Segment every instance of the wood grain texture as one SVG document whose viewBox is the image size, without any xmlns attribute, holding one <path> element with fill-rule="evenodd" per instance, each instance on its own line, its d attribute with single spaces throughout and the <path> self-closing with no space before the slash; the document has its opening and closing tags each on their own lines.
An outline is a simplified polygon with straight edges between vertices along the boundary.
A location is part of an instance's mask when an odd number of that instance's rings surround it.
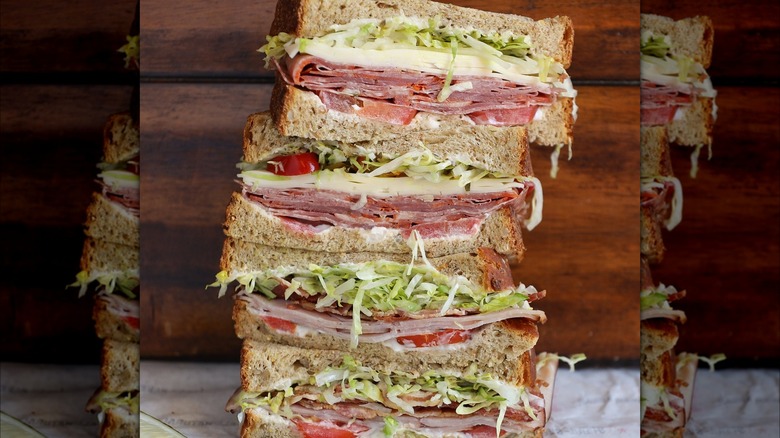
<svg viewBox="0 0 780 438">
<path fill-rule="evenodd" d="M 125 74 L 123 55 L 116 51 L 126 43 L 126 36 L 130 30 L 134 17 L 137 0 L 124 0 L 108 2 L 98 2 L 87 0 L 62 1 L 52 0 L 21 1 L 16 0 L 3 0 L 1 4 L 0 27 L 0 55 L 3 73 L 86 73 L 95 72 Z"/>
<path fill-rule="evenodd" d="M 0 318 L 3 327 L 0 345 L 4 360 L 56 362 L 72 361 L 98 363 L 100 350 L 91 319 L 92 300 L 88 297 L 78 299 L 78 289 L 66 289 L 66 285 L 75 281 L 84 238 L 82 226 L 91 192 L 100 188 L 94 181 L 101 153 L 103 126 L 109 114 L 123 110 L 129 102 L 130 88 L 123 86 L 78 86 L 19 85 L 3 87 L 0 124 L 3 145 L 0 149 L 0 253 L 3 271 L 0 281 Z"/>
<path fill-rule="evenodd" d="M 144 63 L 143 74 L 147 76 L 182 76 L 258 78 L 272 78 L 272 73 L 263 69 L 262 56 L 255 51 L 263 45 L 273 19 L 276 1 L 257 2 L 242 0 L 216 4 L 205 0 L 186 1 L 145 0 L 141 9 L 144 43 Z M 638 51 L 633 36 L 639 34 L 638 2 L 628 0 L 613 0 L 597 3 L 590 3 L 567 0 L 553 2 L 513 1 L 457 0 L 449 3 L 497 12 L 522 15 L 537 19 L 567 14 L 573 20 L 575 32 L 573 63 L 569 71 L 574 80 L 636 80 L 638 73 Z"/>
<path fill-rule="evenodd" d="M 674 148 L 672 156 L 675 173 L 682 181 L 684 197 L 683 220 L 679 226 L 664 236 L 667 251 L 663 262 L 653 268 L 654 279 L 687 290 L 687 297 L 676 306 L 687 313 L 688 322 L 682 326 L 678 350 L 699 352 L 706 355 L 723 352 L 731 359 L 777 359 L 780 354 L 780 171 L 780 125 L 776 122 L 780 116 L 780 88 L 763 88 L 720 87 L 718 91 L 719 118 L 714 131 L 713 159 L 701 159 L 699 172 L 696 180 L 688 177 L 690 149 Z"/>
<path fill-rule="evenodd" d="M 678 19 L 699 15 L 706 15 L 712 19 L 715 32 L 712 63 L 708 71 L 716 87 L 721 83 L 735 82 L 753 85 L 757 81 L 777 81 L 780 73 L 780 3 L 755 0 L 744 1 L 726 0 L 717 0 L 706 2 L 681 2 L 665 0 L 642 0 L 641 5 L 641 13 L 652 13 Z"/>
<path fill-rule="evenodd" d="M 247 115 L 268 106 L 270 85 L 146 84 L 142 85 L 142 142 L 144 146 L 142 182 L 142 266 L 144 290 L 142 332 L 157 334 L 142 341 L 143 357 L 203 357 L 234 360 L 236 342 L 230 319 L 230 298 L 216 299 L 217 289 L 203 290 L 217 271 L 223 237 L 221 225 L 230 193 L 237 188 L 234 165 L 241 157 L 241 132 Z M 634 359 L 638 350 L 638 304 L 634 294 L 613 292 L 636 289 L 638 265 L 638 219 L 635 203 L 639 191 L 634 177 L 638 171 L 638 90 L 631 87 L 580 87 L 581 112 L 575 135 L 574 160 L 562 162 L 558 180 L 549 179 L 549 148 L 538 148 L 533 151 L 536 172 L 543 180 L 545 192 L 545 219 L 538 229 L 526 234 L 529 253 L 522 265 L 514 271 L 518 280 L 547 289 L 550 295 L 538 305 L 548 312 L 549 321 L 542 329 L 540 348 L 567 353 L 582 351 L 597 359 Z"/>
</svg>

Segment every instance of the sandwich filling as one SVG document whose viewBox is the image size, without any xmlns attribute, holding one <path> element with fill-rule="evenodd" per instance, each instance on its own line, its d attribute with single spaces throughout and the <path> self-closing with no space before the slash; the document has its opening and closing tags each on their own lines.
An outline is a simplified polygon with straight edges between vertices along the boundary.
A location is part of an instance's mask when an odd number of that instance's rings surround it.
<svg viewBox="0 0 780 438">
<path fill-rule="evenodd" d="M 300 422 L 311 422 L 318 426 L 347 430 L 354 436 L 391 436 L 399 429 L 423 429 L 444 432 L 460 432 L 479 427 L 489 427 L 494 437 L 504 431 L 527 431 L 543 426 L 546 420 L 544 396 L 537 388 L 516 386 L 479 372 L 474 365 L 463 373 L 430 370 L 423 372 L 378 372 L 346 355 L 340 365 L 322 370 L 305 381 L 284 382 L 272 390 L 256 393 L 238 390 L 228 403 L 226 410 L 236 413 L 256 408 L 261 408 L 290 420 L 300 429 Z"/>
<path fill-rule="evenodd" d="M 448 342 L 468 340 L 467 331 L 489 323 L 511 318 L 523 317 L 544 321 L 544 312 L 532 310 L 528 303 L 545 295 L 533 287 L 524 285 L 499 291 L 486 290 L 462 276 L 446 276 L 429 264 L 405 264 L 380 260 L 360 263 L 345 263 L 332 266 L 309 265 L 307 269 L 283 267 L 258 272 L 240 273 L 220 272 L 212 286 L 219 286 L 221 297 L 231 282 L 238 281 L 240 289 L 239 298 L 249 302 L 251 311 L 266 321 L 268 325 L 280 331 L 304 333 L 308 329 L 350 340 L 353 348 L 361 341 L 382 342 L 398 338 L 426 335 L 433 337 L 429 342 L 415 338 L 401 339 L 402 344 L 408 341 L 413 344 L 438 343 L 446 334 Z"/>
<path fill-rule="evenodd" d="M 663 125 L 672 122 L 680 109 L 690 106 L 699 97 L 715 99 L 717 92 L 713 89 L 711 81 L 703 66 L 686 56 L 672 56 L 670 52 L 670 43 L 668 35 L 654 35 L 652 31 L 646 30 L 641 35 L 641 124 L 646 125 Z"/>
<path fill-rule="evenodd" d="M 125 409 L 133 414 L 138 414 L 140 401 L 139 392 L 137 390 L 118 393 L 108 392 L 99 387 L 89 400 L 86 406 L 86 411 L 93 414 L 100 414 L 105 412 L 110 409 Z"/>
<path fill-rule="evenodd" d="M 651 177 L 641 178 L 641 206 L 644 208 L 652 208 L 655 216 L 661 219 L 665 227 L 670 231 L 676 227 L 682 220 L 683 197 L 681 184 L 678 178 L 672 177 L 657 176 Z"/>
<path fill-rule="evenodd" d="M 100 293 L 110 295 L 116 291 L 121 293 L 129 299 L 136 299 L 138 296 L 140 282 L 139 269 L 129 269 L 131 270 L 117 271 L 89 272 L 82 269 L 76 276 L 76 281 L 68 286 L 71 287 L 79 287 L 79 297 L 84 296 L 90 284 L 97 282 L 96 288 Z"/>
<path fill-rule="evenodd" d="M 424 238 L 467 233 L 477 228 L 488 215 L 505 206 L 510 206 L 517 217 L 525 218 L 523 223 L 530 231 L 542 220 L 543 198 L 541 185 L 537 178 L 501 174 L 454 160 L 437 159 L 429 150 L 414 151 L 395 157 L 387 157 L 367 151 L 359 155 L 348 157 L 331 143 L 315 142 L 293 154 L 278 156 L 256 164 L 240 163 L 243 195 L 251 201 L 261 205 L 275 216 L 314 232 L 332 226 L 343 226 L 370 230 L 379 227 L 401 231 L 406 238 L 416 229 Z M 525 200 L 531 196 L 530 208 Z"/>
<path fill-rule="evenodd" d="M 560 97 L 574 98 L 576 93 L 566 72 L 561 64 L 543 55 L 531 55 L 532 42 L 528 36 L 504 33 L 484 33 L 478 30 L 458 28 L 444 23 L 438 18 L 425 19 L 401 16 L 382 20 L 374 19 L 357 19 L 343 25 L 333 25 L 326 34 L 311 38 L 283 33 L 267 37 L 267 43 L 259 50 L 265 54 L 266 66 L 275 68 L 286 83 L 316 93 L 327 109 L 400 125 L 410 124 L 418 112 L 426 113 L 462 115 L 472 123 L 499 126 L 523 125 L 532 121 L 538 109 L 552 104 Z"/>
<path fill-rule="evenodd" d="M 684 297 L 687 291 L 677 291 L 674 286 L 667 286 L 661 283 L 656 287 L 646 288 L 640 292 L 640 319 L 643 320 L 653 318 L 666 318 L 676 320 L 682 323 L 686 322 L 686 317 L 683 311 L 672 309 L 670 303 Z"/>
<path fill-rule="evenodd" d="M 136 217 L 140 217 L 140 183 L 138 158 L 136 158 L 118 163 L 113 164 L 109 163 L 102 163 L 97 166 L 102 170 L 98 175 L 99 181 L 102 188 L 102 194 L 111 201 L 121 205 Z"/>
</svg>

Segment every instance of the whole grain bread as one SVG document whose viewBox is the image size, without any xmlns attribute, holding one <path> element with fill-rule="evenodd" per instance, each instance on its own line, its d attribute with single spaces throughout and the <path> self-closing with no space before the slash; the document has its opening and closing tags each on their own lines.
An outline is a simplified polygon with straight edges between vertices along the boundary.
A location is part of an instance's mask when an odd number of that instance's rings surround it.
<svg viewBox="0 0 780 438">
<path fill-rule="evenodd" d="M 351 114 L 329 110 L 315 93 L 297 88 L 278 80 L 272 92 L 271 112 L 277 128 L 283 136 L 308 138 L 366 145 L 391 142 L 403 148 L 414 147 L 421 142 L 429 147 L 436 147 L 448 151 L 459 146 L 460 150 L 469 151 L 487 150 L 489 163 L 499 162 L 505 149 L 513 150 L 514 146 L 508 147 L 502 143 L 508 139 L 512 144 L 527 141 L 515 139 L 520 131 L 518 127 L 510 129 L 485 125 L 475 125 L 465 116 L 432 114 L 419 112 L 408 125 L 396 125 Z M 528 124 L 528 135 L 534 143 L 546 146 L 554 146 L 571 143 L 574 119 L 573 112 L 574 102 L 569 98 L 560 98 L 550 107 L 545 108 L 543 119 Z"/>
<path fill-rule="evenodd" d="M 235 239 L 278 247 L 286 247 L 328 252 L 381 252 L 403 254 L 410 254 L 410 249 L 405 238 L 399 230 L 373 228 L 372 232 L 362 229 L 333 226 L 324 231 L 315 233 L 288 226 L 280 219 L 267 212 L 264 207 L 248 200 L 239 193 L 234 193 L 226 211 L 226 219 L 224 229 L 226 235 Z M 513 261 L 522 259 L 525 251 L 521 231 L 521 220 L 510 207 L 503 207 L 493 213 L 485 219 L 476 234 L 448 237 L 423 239 L 427 256 L 436 257 L 450 254 L 476 252 L 481 247 L 490 248 Z"/>
<path fill-rule="evenodd" d="M 511 175 L 533 176 L 527 139 L 526 130 L 522 127 L 479 129 L 472 127 L 459 127 L 454 130 L 438 129 L 416 132 L 403 132 L 391 139 L 373 138 L 351 143 L 339 142 L 337 147 L 349 157 L 356 156 L 372 152 L 392 159 L 409 152 L 429 150 L 436 158 L 457 160 L 480 168 Z M 326 137 L 309 138 L 284 136 L 276 129 L 270 111 L 250 115 L 244 128 L 243 160 L 252 163 L 268 160 L 279 155 L 286 155 L 305 150 L 312 150 L 314 144 L 319 140 L 326 140 Z M 464 136 L 469 136 L 469 141 L 464 141 Z M 355 131 L 356 136 L 363 135 Z"/>
<path fill-rule="evenodd" d="M 650 264 L 658 264 L 662 262 L 664 257 L 665 249 L 662 231 L 663 225 L 658 213 L 653 206 L 646 205 L 640 207 L 640 253 L 647 259 Z"/>
<path fill-rule="evenodd" d="M 641 31 L 650 30 L 657 36 L 662 35 L 669 36 L 670 42 L 670 52 L 673 57 L 686 56 L 701 64 L 706 68 L 711 64 L 712 50 L 714 42 L 714 29 L 711 19 L 706 16 L 698 16 L 681 19 L 676 21 L 671 18 L 652 14 L 641 14 Z"/>
<path fill-rule="evenodd" d="M 139 248 L 137 247 L 112 243 L 102 240 L 93 239 L 89 237 L 85 239 L 80 263 L 81 269 L 90 273 L 104 273 L 120 271 L 139 270 Z"/>
<path fill-rule="evenodd" d="M 121 316 L 109 311 L 110 305 L 103 295 L 97 295 L 93 307 L 92 317 L 95 322 L 95 330 L 98 337 L 102 339 L 110 339 L 123 342 L 129 342 L 138 343 L 140 338 L 138 330 L 131 327 Z M 117 300 L 124 300 L 130 302 L 125 298 L 116 295 L 112 299 Z"/>
<path fill-rule="evenodd" d="M 676 384 L 676 356 L 673 350 L 667 350 L 660 355 L 653 358 L 646 355 L 640 355 L 640 377 L 642 381 L 657 387 L 674 387 Z"/>
<path fill-rule="evenodd" d="M 104 161 L 110 163 L 115 163 L 126 161 L 139 155 L 140 151 L 140 137 L 138 125 L 133 119 L 129 112 L 114 114 L 110 116 L 104 126 L 103 137 L 103 149 Z"/>
<path fill-rule="evenodd" d="M 676 344 L 679 337 L 679 332 L 677 323 L 673 320 L 665 318 L 653 318 L 640 321 L 640 353 L 653 361 L 666 352 L 672 350 Z"/>
<path fill-rule="evenodd" d="M 100 438 L 135 438 L 139 437 L 140 431 L 140 424 L 139 413 L 132 413 L 129 409 L 122 407 L 108 408 L 103 412 L 104 416 L 100 431 Z"/>
<path fill-rule="evenodd" d="M 100 371 L 102 388 L 108 392 L 121 392 L 138 390 L 140 385 L 140 351 L 138 343 L 118 341 L 107 339 L 103 343 L 101 366 Z"/>
<path fill-rule="evenodd" d="M 571 19 L 565 16 L 537 20 L 517 15 L 497 13 L 424 0 L 280 0 L 277 4 L 275 15 L 270 31 L 271 36 L 283 32 L 297 36 L 312 37 L 323 35 L 334 25 L 347 23 L 354 19 L 383 19 L 398 16 L 418 17 L 426 19 L 440 16 L 443 25 L 449 24 L 456 27 L 477 29 L 485 33 L 496 33 L 511 32 L 529 36 L 532 43 L 531 55 L 541 54 L 551 57 L 568 68 L 570 64 L 573 46 L 574 32 Z"/>
<path fill-rule="evenodd" d="M 710 145 L 712 142 L 712 136 L 715 119 L 715 103 L 713 98 L 703 97 L 697 97 L 690 106 L 681 108 L 677 111 L 682 111 L 682 116 L 674 120 L 668 125 L 669 139 L 670 142 L 680 146 L 691 146 Z"/>
<path fill-rule="evenodd" d="M 640 177 L 670 176 L 674 176 L 672 166 L 669 144 L 669 139 L 666 126 L 642 126 L 640 129 Z"/>
<path fill-rule="evenodd" d="M 340 366 L 344 359 L 345 351 L 297 347 L 245 339 L 241 351 L 241 373 L 242 388 L 249 392 L 258 392 L 282 390 L 291 382 L 308 382 L 309 378 L 329 367 Z M 439 364 L 429 363 L 425 357 L 415 357 L 410 359 L 407 354 L 399 354 L 389 357 L 378 357 L 367 353 L 360 348 L 349 352 L 350 356 L 363 365 L 371 368 L 380 373 L 400 372 L 421 374 L 428 371 L 433 370 L 448 374 L 452 373 L 460 374 L 469 366 L 466 360 L 466 367 L 457 367 L 455 363 Z M 494 377 L 514 386 L 534 386 L 536 382 L 536 370 L 534 357 L 531 351 L 526 351 L 518 356 L 512 357 L 510 361 L 496 361 L 494 369 L 482 369 L 481 372 L 489 372 Z"/>
<path fill-rule="evenodd" d="M 365 252 L 325 252 L 286 247 L 275 247 L 249 242 L 228 237 L 224 242 L 220 265 L 220 269 L 232 274 L 262 271 L 284 267 L 307 269 L 310 264 L 328 266 L 344 263 L 358 263 L 381 260 L 407 264 L 411 262 L 411 250 L 404 254 Z M 499 291 L 514 288 L 511 270 L 505 258 L 488 248 L 478 248 L 474 253 L 462 253 L 428 258 L 429 262 L 444 274 L 462 276 L 486 289 Z M 418 259 L 416 264 L 423 264 L 422 260 Z"/>
<path fill-rule="evenodd" d="M 103 240 L 112 243 L 130 246 L 138 248 L 140 245 L 139 228 L 139 218 L 134 215 L 121 205 L 111 201 L 100 193 L 96 192 L 92 194 L 92 200 L 90 204 L 87 208 L 87 219 L 85 225 L 85 234 L 90 237 L 96 240 Z"/>
</svg>

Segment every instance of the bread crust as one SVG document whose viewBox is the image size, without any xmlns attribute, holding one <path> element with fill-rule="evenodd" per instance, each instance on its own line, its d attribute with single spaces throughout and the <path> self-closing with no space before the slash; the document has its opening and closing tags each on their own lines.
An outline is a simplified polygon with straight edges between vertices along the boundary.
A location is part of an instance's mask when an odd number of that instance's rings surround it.
<svg viewBox="0 0 780 438">
<path fill-rule="evenodd" d="M 245 339 L 241 350 L 241 380 L 243 389 L 250 392 L 258 392 L 282 390 L 292 381 L 307 381 L 312 376 L 329 367 L 339 366 L 347 353 L 357 361 L 381 373 L 388 373 L 394 371 L 417 373 L 433 370 L 450 373 L 461 373 L 468 365 L 464 367 L 456 365 L 457 359 L 453 359 L 453 363 L 428 363 L 427 358 L 420 355 L 396 354 L 391 357 L 378 357 L 368 353 L 361 348 L 346 351 L 298 347 Z M 480 371 L 490 373 L 507 383 L 518 386 L 534 386 L 536 382 L 536 372 L 532 352 L 528 350 L 509 360 L 496 358 L 492 368 L 481 368 Z"/>
<path fill-rule="evenodd" d="M 572 98 L 559 97 L 551 106 L 543 108 L 544 114 L 544 118 L 540 120 L 533 120 L 527 125 L 529 141 L 538 146 L 548 146 L 571 145 L 573 142 L 573 132 L 575 120 L 574 112 L 575 102 Z"/>
<path fill-rule="evenodd" d="M 85 234 L 93 239 L 102 240 L 112 243 L 136 247 L 140 247 L 139 227 L 139 218 L 131 213 L 121 205 L 113 202 L 108 199 L 100 193 L 93 192 L 91 202 L 87 209 L 87 219 L 85 225 Z"/>
<path fill-rule="evenodd" d="M 642 126 L 640 129 L 640 177 L 650 177 L 661 176 L 670 177 L 674 176 L 670 154 L 669 139 L 666 126 Z"/>
<path fill-rule="evenodd" d="M 104 418 L 101 425 L 100 434 L 100 438 L 138 438 L 140 431 L 140 419 L 138 413 L 131 413 L 128 409 L 122 408 L 111 408 L 104 411 Z"/>
<path fill-rule="evenodd" d="M 651 205 L 644 205 L 640 207 L 640 253 L 653 265 L 661 263 L 663 260 L 666 248 L 664 244 L 662 229 L 662 221 L 656 209 Z"/>
<path fill-rule="evenodd" d="M 140 385 L 140 351 L 138 343 L 122 342 L 109 339 L 104 341 L 102 352 L 101 371 L 101 380 L 102 388 L 108 392 L 121 392 L 138 390 Z"/>
<path fill-rule="evenodd" d="M 714 109 L 715 103 L 713 98 L 703 97 L 697 97 L 689 107 L 682 108 L 677 111 L 684 111 L 682 117 L 673 121 L 668 125 L 669 141 L 670 142 L 679 146 L 687 146 L 691 147 L 703 145 L 710 145 L 712 142 L 712 136 L 715 120 Z"/>
<path fill-rule="evenodd" d="M 511 31 L 516 34 L 529 35 L 533 44 L 530 54 L 550 56 L 566 68 L 571 64 L 574 35 L 574 31 L 571 19 L 565 16 L 557 16 L 536 21 L 530 18 L 517 15 L 498 13 L 423 0 L 280 0 L 277 4 L 275 15 L 270 31 L 271 36 L 283 32 L 298 36 L 311 37 L 323 35 L 333 24 L 345 24 L 354 19 L 363 19 L 370 18 L 383 19 L 402 15 L 413 17 L 429 18 L 439 16 L 444 24 L 450 24 L 457 27 L 478 29 L 486 33 Z"/>
<path fill-rule="evenodd" d="M 526 132 L 522 127 L 492 129 L 494 135 L 483 135 L 471 142 L 463 142 L 456 132 L 446 135 L 428 132 L 401 133 L 397 138 L 364 140 L 352 143 L 340 143 L 339 149 L 349 156 L 359 156 L 363 153 L 370 152 L 392 158 L 411 152 L 428 150 L 439 159 L 458 159 L 464 163 L 495 172 L 521 176 L 533 176 Z M 279 155 L 289 155 L 311 147 L 318 140 L 299 136 L 284 136 L 275 128 L 271 112 L 263 112 L 250 115 L 244 129 L 243 152 L 243 161 L 256 163 L 267 160 Z"/>
<path fill-rule="evenodd" d="M 112 243 L 102 240 L 93 239 L 88 237 L 84 242 L 80 265 L 81 269 L 90 273 L 97 272 L 105 272 L 135 270 L 139 269 L 139 248 L 131 246 Z"/>
<path fill-rule="evenodd" d="M 675 20 L 671 18 L 652 14 L 641 14 L 641 31 L 650 30 L 656 35 L 668 35 L 671 41 L 670 52 L 673 57 L 686 56 L 701 64 L 706 68 L 710 66 L 714 41 L 714 31 L 713 24 L 710 18 L 706 16 L 698 16 Z"/>
<path fill-rule="evenodd" d="M 117 163 L 131 159 L 139 155 L 140 151 L 140 137 L 138 125 L 133 119 L 129 112 L 122 112 L 110 116 L 104 126 L 103 135 L 103 149 L 104 161 L 110 163 Z"/>
<path fill-rule="evenodd" d="M 676 344 L 679 337 L 679 333 L 678 324 L 673 320 L 665 318 L 653 318 L 640 321 L 640 348 L 641 354 L 652 360 L 656 359 L 664 353 L 672 350 Z"/>
<path fill-rule="evenodd" d="M 120 317 L 109 311 L 109 304 L 99 296 L 97 296 L 94 303 L 92 317 L 95 322 L 95 330 L 98 337 L 102 339 L 111 339 L 116 341 L 138 343 L 140 339 L 139 331 L 133 329 Z M 125 299 L 121 297 L 117 299 Z"/>
<path fill-rule="evenodd" d="M 234 193 L 227 208 L 224 229 L 226 235 L 232 238 L 271 246 L 286 247 L 328 252 L 382 252 L 402 254 L 410 254 L 410 249 L 401 233 L 395 230 L 388 230 L 383 234 L 370 234 L 367 230 L 334 226 L 320 233 L 313 233 L 292 228 L 286 225 L 278 218 L 267 212 L 264 207 L 248 200 L 239 193 Z M 506 206 L 492 213 L 483 223 L 477 234 L 453 238 L 439 238 L 423 239 L 427 255 L 432 258 L 449 254 L 474 252 L 483 247 L 491 248 L 511 260 L 521 260 L 525 251 L 520 227 L 521 219 L 517 217 L 511 207 Z"/>
</svg>

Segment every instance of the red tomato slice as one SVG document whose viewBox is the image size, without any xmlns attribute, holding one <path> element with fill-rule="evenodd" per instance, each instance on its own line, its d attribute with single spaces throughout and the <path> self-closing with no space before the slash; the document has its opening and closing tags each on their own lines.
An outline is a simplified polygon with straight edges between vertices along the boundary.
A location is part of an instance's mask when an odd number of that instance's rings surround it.
<svg viewBox="0 0 780 438">
<path fill-rule="evenodd" d="M 310 152 L 299 153 L 299 154 L 283 156 L 278 156 L 271 159 L 268 168 L 269 171 L 277 175 L 292 176 L 308 174 L 320 169 L 317 155 Z"/>
<path fill-rule="evenodd" d="M 262 317 L 266 324 L 274 330 L 291 333 L 294 333 L 296 328 L 296 324 L 282 319 L 268 316 Z"/>
<path fill-rule="evenodd" d="M 342 94 L 330 92 L 321 92 L 319 95 L 324 105 L 329 109 L 340 112 L 358 115 L 365 118 L 381 121 L 387 123 L 399 125 L 408 125 L 412 120 L 418 111 L 409 107 L 398 105 L 379 100 L 364 98 L 359 98 Z"/>
<path fill-rule="evenodd" d="M 481 125 L 506 126 L 523 125 L 530 123 L 533 119 L 539 106 L 534 106 L 536 105 L 509 109 L 499 109 L 473 112 L 468 115 L 476 124 Z"/>
<path fill-rule="evenodd" d="M 315 423 L 298 420 L 293 420 L 299 430 L 304 438 L 356 438 L 355 434 L 349 430 L 330 423 L 324 422 Z"/>
<path fill-rule="evenodd" d="M 140 327 L 140 321 L 138 317 L 126 316 L 122 318 L 129 326 L 135 329 L 139 329 Z"/>
<path fill-rule="evenodd" d="M 398 337 L 396 339 L 398 343 L 403 345 L 411 342 L 417 347 L 428 347 L 455 344 L 464 342 L 470 339 L 470 334 L 468 330 L 447 329 L 436 333 Z"/>
<path fill-rule="evenodd" d="M 463 432 L 471 436 L 471 438 L 496 438 L 496 428 L 491 426 L 483 425 L 471 428 Z M 502 430 L 499 436 L 503 436 L 506 432 Z"/>
</svg>

